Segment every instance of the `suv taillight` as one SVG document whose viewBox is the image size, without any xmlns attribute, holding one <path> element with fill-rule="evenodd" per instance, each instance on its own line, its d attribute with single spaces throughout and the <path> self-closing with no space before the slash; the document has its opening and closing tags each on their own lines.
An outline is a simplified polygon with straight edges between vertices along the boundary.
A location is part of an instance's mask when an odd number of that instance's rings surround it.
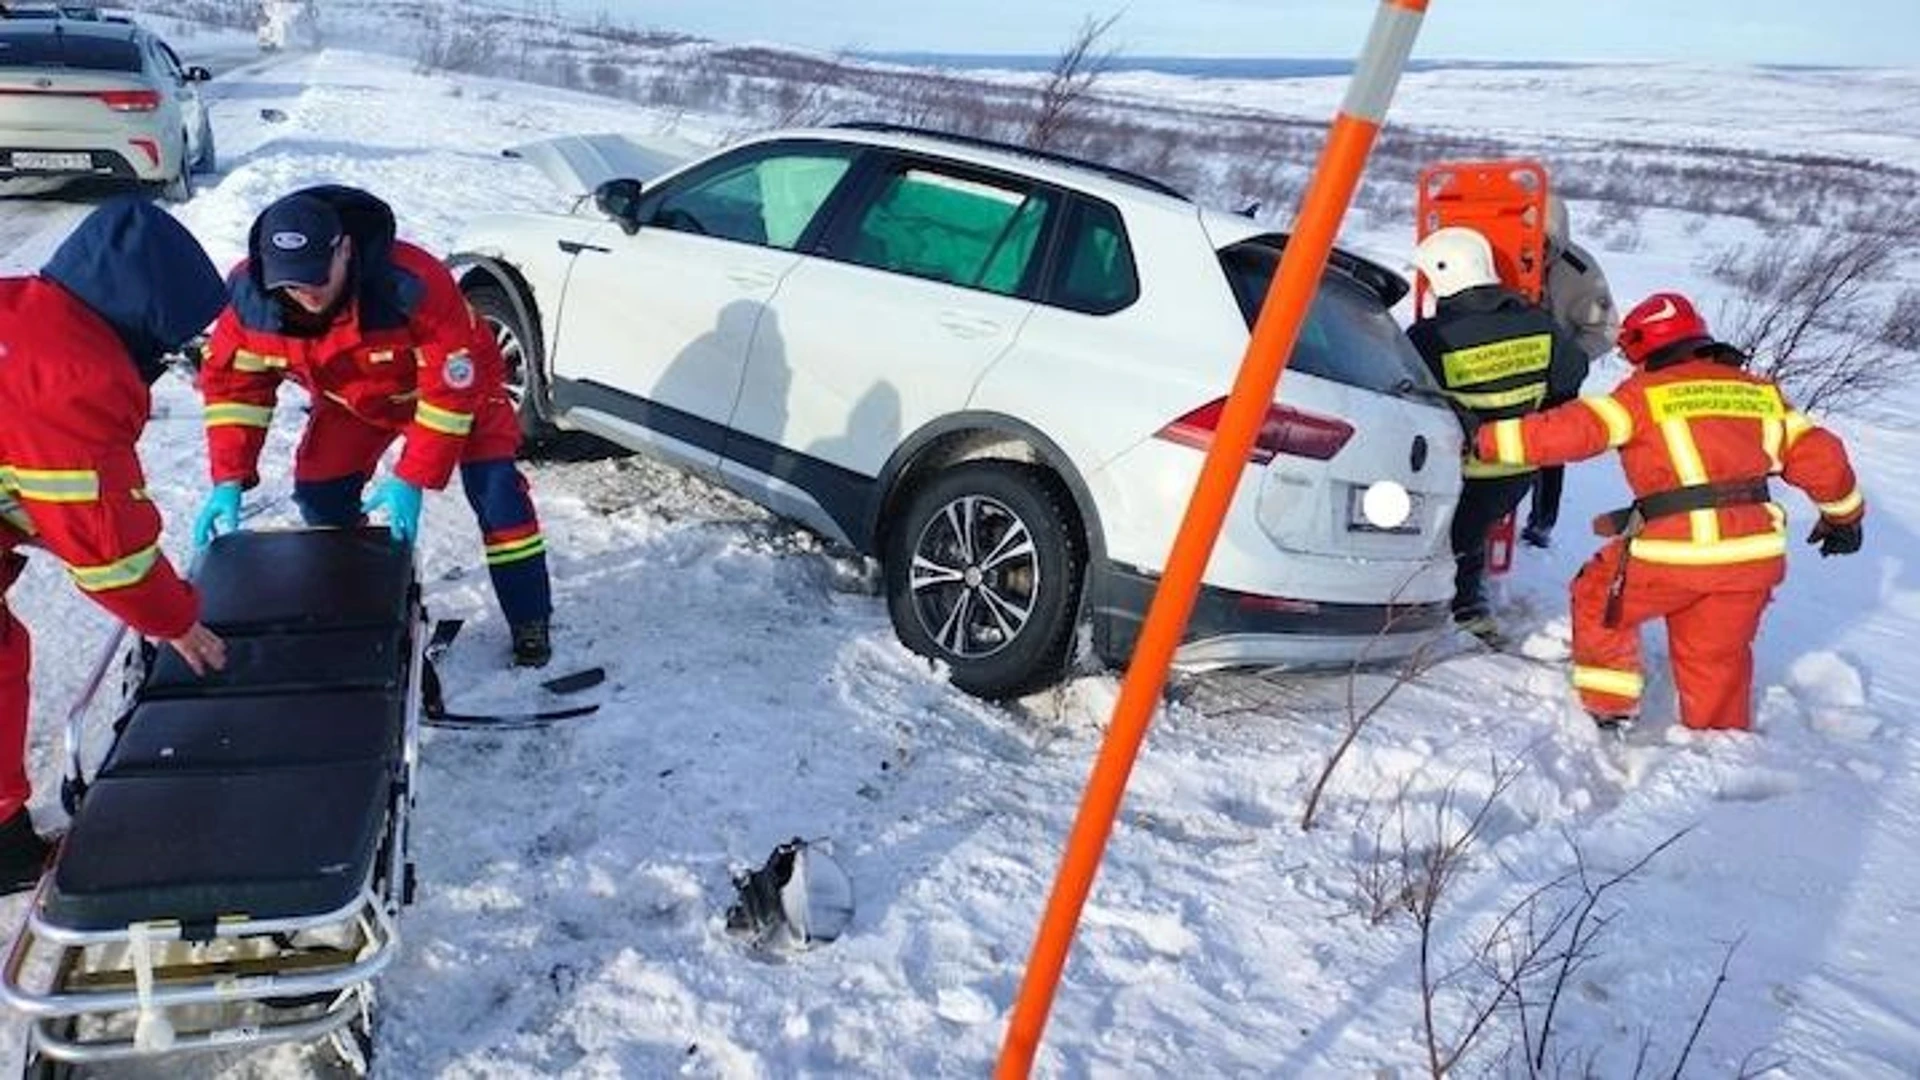
<svg viewBox="0 0 1920 1080">
<path fill-rule="evenodd" d="M 1270 406 L 1248 459 L 1257 464 L 1268 464 L 1280 453 L 1318 460 L 1328 460 L 1337 454 L 1352 437 L 1355 429 L 1344 421 L 1277 404 Z M 1156 437 L 1202 450 L 1210 448 L 1226 404 L 1224 397 L 1204 405 L 1175 420 L 1156 433 Z"/>
<path fill-rule="evenodd" d="M 94 95 L 115 112 L 148 112 L 156 110 L 160 104 L 160 94 L 155 90 L 133 90 L 131 91 L 102 91 Z"/>
</svg>

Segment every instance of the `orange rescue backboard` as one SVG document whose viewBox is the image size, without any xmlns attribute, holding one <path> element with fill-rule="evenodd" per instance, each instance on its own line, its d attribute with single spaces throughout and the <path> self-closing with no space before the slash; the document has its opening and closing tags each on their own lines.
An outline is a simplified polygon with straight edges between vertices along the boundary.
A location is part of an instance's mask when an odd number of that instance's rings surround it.
<svg viewBox="0 0 1920 1080">
<path fill-rule="evenodd" d="M 1547 176 L 1544 166 L 1530 159 L 1440 162 L 1424 168 L 1418 176 L 1417 240 L 1447 226 L 1466 226 L 1483 233 L 1494 250 L 1497 272 L 1504 283 L 1537 301 L 1541 297 L 1544 283 Z M 1429 287 L 1423 275 L 1417 275 L 1416 313 L 1429 314 Z"/>
</svg>

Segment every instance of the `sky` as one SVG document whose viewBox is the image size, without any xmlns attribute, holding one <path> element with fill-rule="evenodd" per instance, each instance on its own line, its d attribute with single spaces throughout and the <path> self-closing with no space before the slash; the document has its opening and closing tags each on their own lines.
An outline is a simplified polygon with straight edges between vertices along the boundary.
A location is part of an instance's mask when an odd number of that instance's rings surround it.
<svg viewBox="0 0 1920 1080">
<path fill-rule="evenodd" d="M 1112 40 L 1134 56 L 1348 57 L 1358 52 L 1378 5 L 1368 0 L 938 0 L 904 5 L 895 0 L 791 0 L 773 5 L 757 0 L 556 0 L 586 15 L 605 12 L 617 22 L 732 40 L 766 40 L 827 50 L 1050 53 L 1066 44 L 1085 16 L 1123 11 Z M 1706 62 L 1920 67 L 1920 5 L 1911 0 L 1844 0 L 1847 18 L 1835 18 L 1830 6 L 1798 0 L 1584 0 L 1432 0 L 1416 55 L 1436 59 L 1569 60 L 1697 60 Z"/>
</svg>

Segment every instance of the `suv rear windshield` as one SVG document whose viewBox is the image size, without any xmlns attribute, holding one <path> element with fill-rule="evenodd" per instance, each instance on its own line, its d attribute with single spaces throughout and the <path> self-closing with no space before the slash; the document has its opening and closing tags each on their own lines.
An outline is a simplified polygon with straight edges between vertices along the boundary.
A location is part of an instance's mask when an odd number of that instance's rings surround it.
<svg viewBox="0 0 1920 1080">
<path fill-rule="evenodd" d="M 140 52 L 131 40 L 98 37 L 93 35 L 44 32 L 0 35 L 0 67 L 58 68 L 121 72 L 139 72 L 142 66 Z"/>
<path fill-rule="evenodd" d="M 1422 360 L 1394 318 L 1375 294 L 1332 269 L 1323 278 L 1290 362 L 1291 368 L 1348 385 L 1388 393 L 1402 393 L 1410 387 L 1429 392 L 1436 387 Z M 1247 241 L 1220 251 L 1220 260 L 1250 329 L 1266 296 L 1279 261 L 1280 248 L 1271 242 Z"/>
</svg>

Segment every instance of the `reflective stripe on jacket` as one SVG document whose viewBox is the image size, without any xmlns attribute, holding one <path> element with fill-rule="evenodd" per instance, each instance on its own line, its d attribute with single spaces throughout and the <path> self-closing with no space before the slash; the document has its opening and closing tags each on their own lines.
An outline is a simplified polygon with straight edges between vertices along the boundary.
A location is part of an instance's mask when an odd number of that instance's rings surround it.
<svg viewBox="0 0 1920 1080">
<path fill-rule="evenodd" d="M 135 446 L 149 415 L 149 393 L 116 333 L 61 285 L 38 278 L 0 280 L 0 428 L 0 551 L 29 540 L 63 562 L 75 583 L 94 600 L 141 633 L 158 638 L 179 637 L 198 617 L 197 599 L 157 547 L 162 519 L 147 497 Z"/>
<path fill-rule="evenodd" d="M 1615 448 L 1635 498 L 1692 485 L 1753 480 L 1775 475 L 1806 492 L 1825 516 L 1842 523 L 1862 516 L 1865 504 L 1841 441 L 1787 404 L 1775 383 L 1710 359 L 1692 358 L 1655 371 L 1638 370 L 1609 394 L 1587 396 L 1535 416 L 1488 423 L 1476 435 L 1476 455 L 1497 463 L 1545 465 L 1576 461 Z M 1652 520 L 1628 548 L 1636 560 L 1679 568 L 1699 568 L 1728 588 L 1766 587 L 1780 580 L 1786 546 L 1785 512 L 1775 503 L 1759 503 L 1698 510 Z"/>
<path fill-rule="evenodd" d="M 1440 300 L 1433 317 L 1414 323 L 1407 335 L 1457 409 L 1468 412 L 1480 423 L 1530 414 L 1545 403 L 1573 396 L 1585 374 L 1586 363 L 1544 309 L 1501 286 L 1482 286 Z M 1530 463 L 1469 460 L 1462 469 L 1468 478 L 1490 478 L 1523 474 L 1537 467 Z"/>
</svg>

